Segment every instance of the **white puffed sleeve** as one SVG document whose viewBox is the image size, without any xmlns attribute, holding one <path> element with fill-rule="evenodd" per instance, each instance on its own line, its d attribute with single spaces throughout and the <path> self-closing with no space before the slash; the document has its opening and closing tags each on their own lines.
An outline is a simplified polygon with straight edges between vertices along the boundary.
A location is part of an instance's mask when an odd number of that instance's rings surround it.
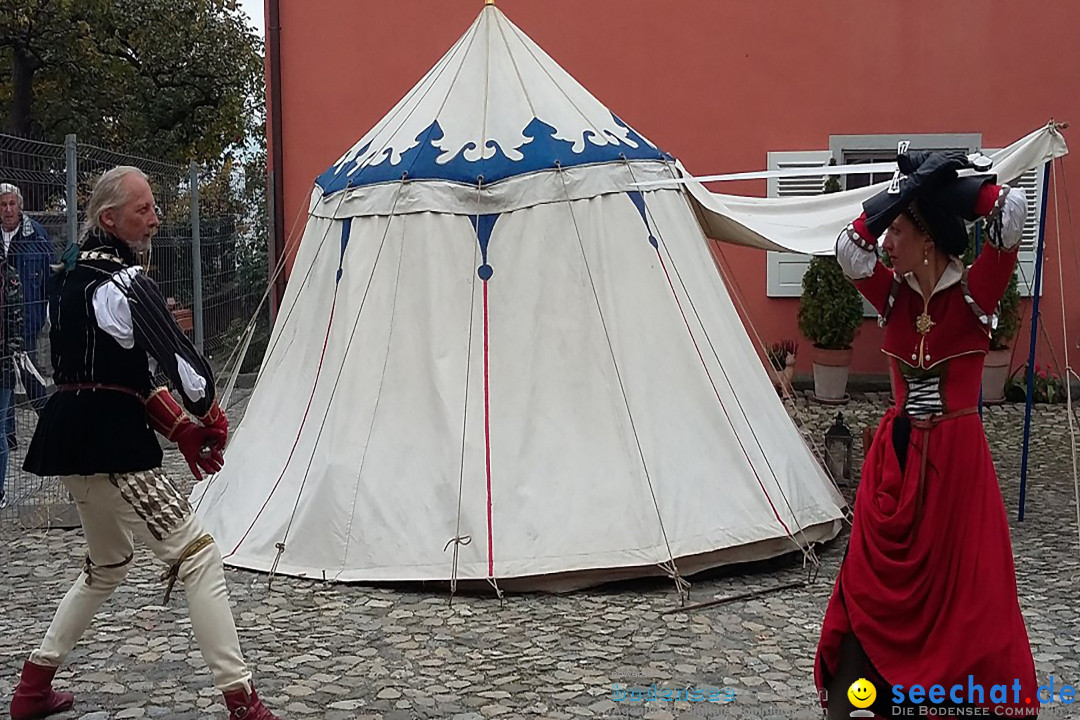
<svg viewBox="0 0 1080 720">
<path fill-rule="evenodd" d="M 835 255 L 846 277 L 852 280 L 864 279 L 872 275 L 876 266 L 878 258 L 875 246 L 868 243 L 859 236 L 852 225 L 848 225 L 839 235 L 836 242 Z"/>
<path fill-rule="evenodd" d="M 1027 200 L 1026 193 L 1023 188 L 1009 186 L 1004 194 L 1003 202 L 1000 198 L 990 216 L 988 224 L 988 241 L 1002 249 L 1011 250 L 1017 247 L 1021 242 L 1027 214 Z"/>
</svg>

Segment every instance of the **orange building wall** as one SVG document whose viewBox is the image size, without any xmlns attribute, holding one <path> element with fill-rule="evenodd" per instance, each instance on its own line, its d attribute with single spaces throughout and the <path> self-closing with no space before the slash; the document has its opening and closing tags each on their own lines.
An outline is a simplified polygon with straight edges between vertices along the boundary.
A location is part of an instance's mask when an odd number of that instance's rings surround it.
<svg viewBox="0 0 1080 720">
<path fill-rule="evenodd" d="M 981 132 L 985 147 L 1002 147 L 1053 119 L 1080 122 L 1080 4 L 1072 0 L 1047 0 L 1037 3 L 996 0 L 832 0 L 825 2 L 702 0 L 499 0 L 498 6 L 557 61 L 624 120 L 697 174 L 765 169 L 768 151 L 828 149 L 830 134 Z M 482 10 L 481 0 L 281 0 L 281 89 L 285 228 L 300 234 L 314 178 L 371 128 L 446 51 Z M 716 250 L 735 277 L 752 322 L 765 343 L 792 337 L 800 340 L 799 372 L 809 371 L 809 343 L 799 335 L 796 323 L 798 300 L 766 298 L 766 253 L 723 245 Z M 1051 186 L 1042 312 L 1056 357 L 1062 354 L 1062 324 Z M 1070 330 L 1080 329 L 1080 249 L 1062 225 L 1067 244 L 1062 248 Z M 868 319 L 856 340 L 853 373 L 883 373 L 879 329 Z M 765 181 L 711 185 L 722 192 L 765 195 Z M 1063 177 L 1080 199 L 1079 161 L 1065 157 Z M 1013 364 L 1024 362 L 1029 329 L 1025 319 Z M 1045 341 L 1040 339 L 1040 361 L 1051 360 Z"/>
</svg>

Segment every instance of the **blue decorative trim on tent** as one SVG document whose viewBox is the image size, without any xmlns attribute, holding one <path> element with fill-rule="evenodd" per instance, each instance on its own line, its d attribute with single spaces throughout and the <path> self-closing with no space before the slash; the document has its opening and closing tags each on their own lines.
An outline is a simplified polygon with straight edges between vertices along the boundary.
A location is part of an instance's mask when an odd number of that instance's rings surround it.
<svg viewBox="0 0 1080 720">
<path fill-rule="evenodd" d="M 556 128 L 534 117 L 522 132 L 528 140 L 517 149 L 523 156 L 520 160 L 511 160 L 497 143 L 488 139 L 485 146 L 495 152 L 492 157 L 470 161 L 463 156 L 466 150 L 476 151 L 476 143 L 469 143 L 447 162 L 436 162 L 444 152 L 434 144 L 444 135 L 437 119 L 415 137 L 416 144 L 402 154 L 399 163 L 390 163 L 392 148 L 383 148 L 373 160 L 382 159 L 377 165 L 369 161 L 357 169 L 352 161 L 344 163 L 340 168 L 332 166 L 317 178 L 316 182 L 325 196 L 349 188 L 401 180 L 404 175 L 411 180 L 442 180 L 476 185 L 482 176 L 484 184 L 491 184 L 507 178 L 536 171 L 553 169 L 558 165 L 564 168 L 581 165 L 632 160 L 672 160 L 671 156 L 653 146 L 635 131 L 613 115 L 614 122 L 627 130 L 628 138 L 635 146 L 609 138 L 605 145 L 595 145 L 590 139 L 599 135 L 593 131 L 586 131 L 583 151 L 574 153 L 572 142 L 556 138 Z M 363 156 L 368 151 L 369 143 L 355 157 Z"/>
<path fill-rule="evenodd" d="M 490 279 L 493 274 L 493 270 L 487 261 L 487 257 L 488 245 L 494 225 L 500 216 L 500 213 L 492 214 L 476 215 L 470 216 L 470 220 L 476 232 L 482 255 L 483 263 L 478 269 L 478 276 L 485 282 Z"/>
<path fill-rule="evenodd" d="M 650 243 L 654 248 L 658 248 L 658 242 L 652 231 L 650 224 L 647 218 L 647 212 L 645 200 L 641 191 L 627 191 L 627 194 L 633 202 L 640 215 L 649 235 L 648 239 Z"/>
<path fill-rule="evenodd" d="M 352 217 L 343 218 L 342 224 L 340 245 L 339 264 L 336 274 L 336 283 L 340 282 L 343 272 L 343 266 L 344 256 L 351 234 L 351 229 Z"/>
</svg>

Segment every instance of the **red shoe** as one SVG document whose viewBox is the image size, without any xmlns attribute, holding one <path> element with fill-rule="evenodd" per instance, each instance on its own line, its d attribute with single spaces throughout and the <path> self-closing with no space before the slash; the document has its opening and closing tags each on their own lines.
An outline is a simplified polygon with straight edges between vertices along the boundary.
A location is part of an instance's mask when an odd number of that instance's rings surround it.
<svg viewBox="0 0 1080 720">
<path fill-rule="evenodd" d="M 224 693 L 225 703 L 230 713 L 229 720 L 282 720 L 269 711 L 262 703 L 252 685 L 250 694 L 242 688 Z"/>
<path fill-rule="evenodd" d="M 27 660 L 24 664 L 21 676 L 10 705 L 10 715 L 13 720 L 38 720 L 47 716 L 70 709 L 74 703 L 74 694 L 66 692 L 56 692 L 50 687 L 57 668 L 35 664 Z"/>
</svg>

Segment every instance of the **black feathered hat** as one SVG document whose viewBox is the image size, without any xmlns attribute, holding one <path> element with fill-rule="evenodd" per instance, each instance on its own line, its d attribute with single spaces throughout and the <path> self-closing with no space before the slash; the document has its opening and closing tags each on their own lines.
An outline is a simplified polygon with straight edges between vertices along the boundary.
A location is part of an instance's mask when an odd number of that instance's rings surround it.
<svg viewBox="0 0 1080 720">
<path fill-rule="evenodd" d="M 976 202 L 983 186 L 996 181 L 996 175 L 979 175 L 952 179 L 937 187 L 928 188 L 913 199 L 903 212 L 922 230 L 928 234 L 939 248 L 951 256 L 961 256 L 967 247 L 969 238 L 965 221 L 974 222 L 977 218 L 975 211 Z"/>
<path fill-rule="evenodd" d="M 897 155 L 899 171 L 908 177 L 901 181 L 898 192 L 883 191 L 863 203 L 870 231 L 880 234 L 899 214 L 904 214 L 932 239 L 936 245 L 949 255 L 960 256 L 967 247 L 968 237 L 965 221 L 976 221 L 975 206 L 981 190 L 985 184 L 997 182 L 994 174 L 957 177 L 954 167 L 959 166 L 971 167 L 959 153 L 914 151 Z M 937 164 L 946 155 L 960 157 L 952 167 L 945 167 L 929 176 L 919 172 L 919 168 L 931 157 L 936 160 L 926 167 Z"/>
</svg>

